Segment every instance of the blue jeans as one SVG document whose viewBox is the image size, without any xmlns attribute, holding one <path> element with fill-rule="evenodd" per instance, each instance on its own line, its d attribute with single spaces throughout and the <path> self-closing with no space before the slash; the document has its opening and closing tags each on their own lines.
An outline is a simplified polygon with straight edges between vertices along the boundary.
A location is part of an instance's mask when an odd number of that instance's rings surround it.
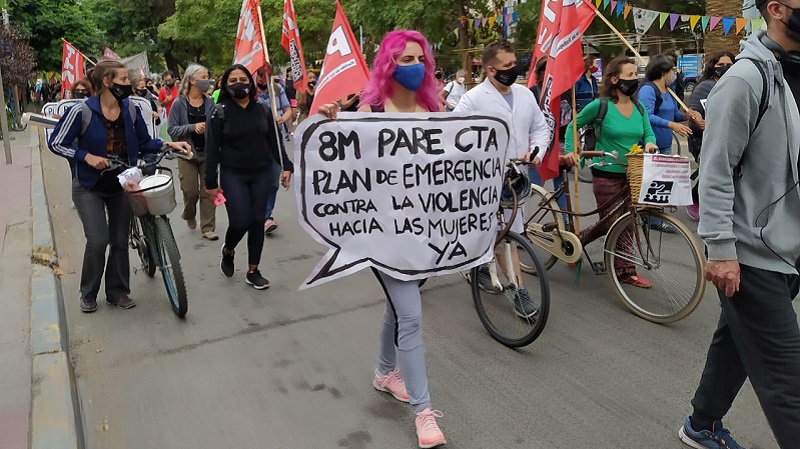
<svg viewBox="0 0 800 449">
<path fill-rule="evenodd" d="M 528 170 L 528 176 L 532 183 L 539 186 L 543 186 L 543 181 L 542 183 L 541 177 L 536 167 L 531 166 Z M 559 175 L 552 179 L 554 188 L 554 191 L 558 190 L 565 181 L 561 173 Z M 567 210 L 567 200 L 566 195 L 561 195 L 557 200 L 558 206 L 563 210 Z"/>
<path fill-rule="evenodd" d="M 265 217 L 265 221 L 273 218 L 272 215 L 276 202 L 277 194 L 280 187 L 280 182 L 281 168 L 278 162 L 274 162 L 269 169 L 272 173 L 269 185 L 267 189 L 267 197 Z"/>
</svg>

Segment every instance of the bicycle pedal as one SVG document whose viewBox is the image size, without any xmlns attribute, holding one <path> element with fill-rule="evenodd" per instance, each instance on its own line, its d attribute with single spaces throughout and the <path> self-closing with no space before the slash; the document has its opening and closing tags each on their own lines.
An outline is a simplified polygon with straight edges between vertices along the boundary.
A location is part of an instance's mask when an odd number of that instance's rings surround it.
<svg viewBox="0 0 800 449">
<path fill-rule="evenodd" d="M 542 231 L 545 232 L 550 232 L 556 229 L 557 229 L 557 223 L 553 222 L 549 223 L 547 223 L 543 225 L 542 226 Z"/>
<path fill-rule="evenodd" d="M 607 273 L 607 269 L 605 263 L 603 262 L 596 262 L 592 264 L 592 268 L 593 270 L 596 275 L 603 275 Z"/>
</svg>

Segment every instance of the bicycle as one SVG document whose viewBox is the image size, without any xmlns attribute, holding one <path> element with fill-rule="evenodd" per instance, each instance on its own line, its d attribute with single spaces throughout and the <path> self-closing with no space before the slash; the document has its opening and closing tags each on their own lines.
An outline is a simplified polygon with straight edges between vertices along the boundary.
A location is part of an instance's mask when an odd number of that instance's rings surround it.
<svg viewBox="0 0 800 449">
<path fill-rule="evenodd" d="M 596 276 L 607 274 L 617 296 L 635 315 L 655 323 L 671 323 L 684 318 L 694 311 L 701 300 L 705 290 L 700 249 L 688 229 L 679 221 L 666 214 L 664 208 L 637 204 L 632 199 L 629 185 L 595 210 L 585 213 L 573 213 L 568 183 L 564 183 L 557 191 L 550 193 L 538 186 L 533 186 L 532 198 L 528 201 L 530 214 L 525 226 L 526 235 L 535 246 L 548 254 L 543 264 L 546 271 L 552 268 L 558 260 L 573 264 L 585 257 Z M 639 270 L 645 270 L 649 276 L 656 276 L 651 289 L 641 288 L 621 281 L 614 267 L 623 263 L 632 264 Z M 607 225 L 611 226 L 605 235 L 604 262 L 594 262 L 583 248 L 603 236 L 600 230 Z M 587 229 L 578 236 L 574 233 L 576 217 L 588 217 L 602 212 L 609 212 L 597 224 Z M 659 219 L 675 228 L 674 234 L 651 228 L 650 224 L 653 219 Z M 616 153 L 606 153 L 599 151 L 584 151 L 582 157 L 610 157 L 621 165 Z M 523 270 L 530 274 L 544 274 L 537 266 L 524 266 Z M 566 194 L 567 210 L 561 210 L 556 200 Z"/>
<path fill-rule="evenodd" d="M 590 168 L 590 166 L 587 166 L 579 169 L 578 173 L 579 181 L 586 183 L 591 183 L 593 178 Z M 682 155 L 682 147 L 680 138 L 673 130 L 672 134 L 673 138 L 673 148 L 677 150 L 672 154 Z M 582 147 L 585 143 L 585 136 L 582 135 L 580 136 Z"/>
<path fill-rule="evenodd" d="M 157 267 L 161 272 L 172 310 L 180 318 L 184 318 L 188 310 L 187 292 L 180 262 L 181 256 L 165 209 L 158 211 L 154 216 L 149 209 L 143 193 L 160 188 L 172 188 L 172 200 L 174 204 L 174 187 L 170 186 L 172 182 L 172 169 L 158 165 L 165 158 L 169 160 L 184 156 L 169 149 L 163 149 L 153 162 L 146 162 L 140 159 L 136 166 L 144 173 L 168 175 L 170 179 L 151 187 L 126 192 L 134 213 L 129 232 L 129 246 L 136 251 L 142 264 L 142 269 L 148 277 L 154 277 Z M 106 171 L 132 167 L 115 158 L 109 158 L 109 167 Z"/>
<path fill-rule="evenodd" d="M 538 273 L 545 272 L 529 241 L 510 229 L 522 203 L 527 198 L 518 198 L 511 178 L 522 174 L 516 164 L 518 160 L 511 160 L 508 165 L 510 176 L 506 177 L 504 184 L 510 197 L 510 209 L 501 205 L 498 215 L 500 226 L 494 248 L 495 258 L 490 262 L 482 266 L 472 268 L 468 274 L 462 273 L 470 285 L 476 310 L 480 320 L 487 331 L 495 340 L 510 348 L 516 348 L 528 345 L 537 339 L 545 328 L 549 314 L 550 302 L 549 284 L 545 276 L 528 276 L 523 279 L 522 265 L 535 267 Z M 523 287 L 531 295 L 538 295 L 538 311 L 532 314 L 520 309 L 518 294 Z M 510 216 L 504 221 L 505 209 L 509 209 Z M 525 175 L 526 183 L 531 183 Z"/>
</svg>

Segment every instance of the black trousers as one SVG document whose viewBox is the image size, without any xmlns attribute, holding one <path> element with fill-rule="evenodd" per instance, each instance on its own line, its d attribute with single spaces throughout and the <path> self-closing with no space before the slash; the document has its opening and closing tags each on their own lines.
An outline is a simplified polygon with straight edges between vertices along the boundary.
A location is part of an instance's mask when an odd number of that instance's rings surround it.
<svg viewBox="0 0 800 449">
<path fill-rule="evenodd" d="M 800 277 L 773 272 L 741 265 L 740 291 L 730 298 L 719 292 L 722 308 L 718 327 L 713 337 L 700 383 L 692 403 L 694 409 L 693 420 L 699 424 L 707 426 L 713 421 L 720 420 L 726 415 L 744 382 L 749 378 L 777 441 L 782 448 L 797 448 L 800 443 L 800 330 L 792 303 L 800 288 Z"/>
<path fill-rule="evenodd" d="M 262 168 L 241 170 L 223 166 L 220 173 L 220 186 L 224 193 L 226 200 L 225 204 L 228 216 L 228 227 L 225 237 L 225 248 L 233 251 L 247 233 L 248 265 L 259 265 L 264 241 L 264 219 L 271 182 L 274 176 L 270 166 Z"/>
</svg>

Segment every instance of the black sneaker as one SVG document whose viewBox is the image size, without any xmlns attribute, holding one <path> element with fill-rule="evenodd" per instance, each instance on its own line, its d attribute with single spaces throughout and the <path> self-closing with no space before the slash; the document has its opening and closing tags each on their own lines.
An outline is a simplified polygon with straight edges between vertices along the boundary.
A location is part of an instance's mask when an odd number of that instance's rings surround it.
<svg viewBox="0 0 800 449">
<path fill-rule="evenodd" d="M 121 309 L 130 309 L 136 306 L 135 302 L 127 296 L 122 297 L 116 300 L 112 300 L 109 298 L 106 299 L 106 302 L 110 305 L 116 306 Z"/>
<path fill-rule="evenodd" d="M 81 298 L 80 303 L 80 308 L 83 312 L 87 313 L 91 313 L 96 311 L 98 307 L 97 304 L 96 299 Z"/>
<path fill-rule="evenodd" d="M 234 256 L 235 254 L 232 250 L 230 254 L 226 253 L 224 245 L 223 244 L 221 258 L 220 267 L 222 274 L 228 277 L 232 277 L 234 273 Z"/>
<path fill-rule="evenodd" d="M 525 287 L 521 287 L 516 292 L 514 299 L 515 312 L 520 318 L 527 319 L 532 317 L 539 313 L 539 308 L 534 303 Z"/>
<path fill-rule="evenodd" d="M 249 285 L 253 286 L 256 290 L 261 290 L 269 288 L 269 281 L 263 277 L 258 269 L 257 269 L 252 272 L 247 272 L 245 282 Z"/>
<path fill-rule="evenodd" d="M 480 266 L 478 270 L 477 280 L 479 288 L 484 291 L 491 294 L 498 294 L 503 290 L 493 284 L 492 279 L 489 268 L 486 266 Z"/>
</svg>

